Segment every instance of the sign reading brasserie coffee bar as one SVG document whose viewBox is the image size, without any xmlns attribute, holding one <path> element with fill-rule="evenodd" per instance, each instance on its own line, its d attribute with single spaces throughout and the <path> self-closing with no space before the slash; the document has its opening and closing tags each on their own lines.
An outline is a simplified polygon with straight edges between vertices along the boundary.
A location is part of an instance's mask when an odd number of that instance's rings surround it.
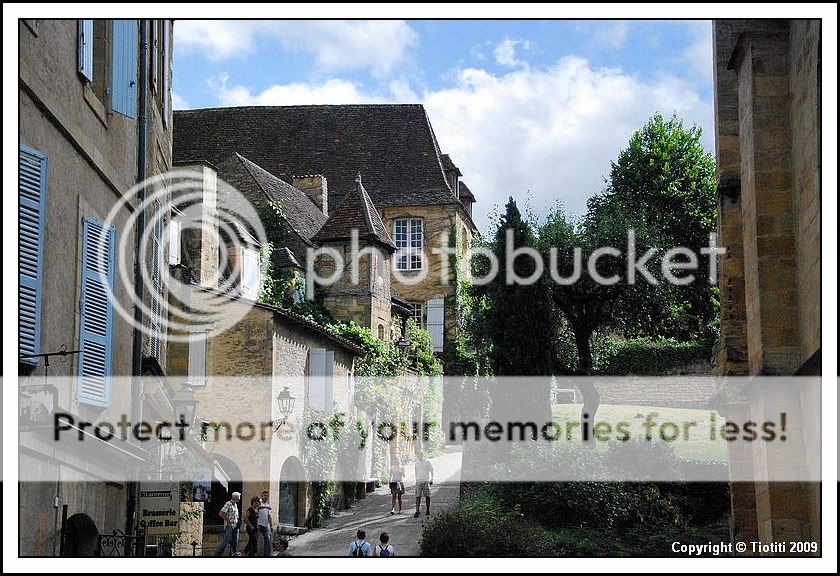
<svg viewBox="0 0 840 576">
<path fill-rule="evenodd" d="M 141 487 L 138 505 L 139 525 L 149 535 L 176 534 L 180 533 L 180 488 L 178 483 L 142 483 Z"/>
</svg>

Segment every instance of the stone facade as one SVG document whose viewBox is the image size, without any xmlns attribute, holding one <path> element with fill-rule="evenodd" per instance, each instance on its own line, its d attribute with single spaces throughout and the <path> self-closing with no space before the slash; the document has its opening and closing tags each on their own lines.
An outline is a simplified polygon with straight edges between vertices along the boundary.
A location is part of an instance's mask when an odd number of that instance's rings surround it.
<svg viewBox="0 0 840 576">
<path fill-rule="evenodd" d="M 102 61 L 110 50 L 112 20 L 95 21 L 94 81 L 89 82 L 78 72 L 79 20 L 19 20 L 19 143 L 43 154 L 47 160 L 47 176 L 41 289 L 40 352 L 46 353 L 80 348 L 81 249 L 84 217 L 102 222 L 138 180 L 138 109 L 126 115 L 115 112 L 103 88 L 109 83 Z M 87 515 L 100 533 L 132 529 L 127 514 L 128 486 L 95 482 L 92 475 L 72 467 L 72 454 L 56 454 L 48 441 L 38 439 L 32 432 L 21 432 L 21 467 L 41 470 L 42 477 L 54 477 L 56 482 L 20 484 L 21 517 L 34 527 L 20 530 L 21 555 L 58 555 L 60 546 L 61 506 L 67 506 L 68 517 Z M 171 78 L 171 21 L 149 21 L 158 31 L 158 41 L 150 53 L 159 60 L 157 86 L 144 86 L 148 99 L 146 167 L 148 176 L 168 171 L 171 165 L 171 96 L 162 77 Z M 112 394 L 108 406 L 96 406 L 78 401 L 72 378 L 79 372 L 78 355 L 65 362 L 52 361 L 49 375 L 67 378 L 57 391 L 57 407 L 86 419 L 118 420 L 121 414 L 139 414 L 139 401 L 126 391 Z M 133 309 L 134 229 L 126 226 L 130 214 L 137 209 L 134 203 L 120 209 L 113 223 L 118 244 L 127 233 L 127 251 L 117 250 L 117 265 L 128 270 L 129 278 L 115 277 L 114 292 L 117 304 L 127 311 Z M 114 376 L 131 376 L 133 331 L 129 322 L 115 311 L 112 324 L 110 373 Z M 43 360 L 36 366 L 20 363 L 20 375 L 43 379 Z M 142 342 L 145 356 L 152 355 L 147 338 Z M 165 370 L 165 354 L 154 361 Z M 163 39 L 169 38 L 169 45 L 164 48 Z"/>
<path fill-rule="evenodd" d="M 437 206 L 406 206 L 378 208 L 386 228 L 393 236 L 394 230 L 394 220 L 402 218 L 421 218 L 424 224 L 423 253 L 423 269 L 416 271 L 402 271 L 392 274 L 392 285 L 395 294 L 407 302 L 423 304 L 424 317 L 428 300 L 443 298 L 445 307 L 445 340 L 454 338 L 460 326 L 460 309 L 457 302 L 458 282 L 468 277 L 469 263 L 466 257 L 467 251 L 471 248 L 473 227 L 463 211 L 456 205 L 441 205 Z M 447 254 L 434 252 L 435 248 L 447 248 L 453 243 L 450 239 L 454 231 L 455 237 L 454 244 L 456 251 L 455 263 Z"/>
<path fill-rule="evenodd" d="M 719 232 L 727 253 L 721 263 L 721 343 L 718 365 L 722 375 L 772 375 L 819 374 L 820 349 L 820 97 L 821 33 L 819 20 L 773 21 L 732 20 L 714 22 L 715 123 L 718 171 Z M 820 541 L 819 483 L 733 483 L 733 537 L 737 540 L 759 539 L 763 541 L 804 540 Z M 730 454 L 730 467 L 750 467 L 758 478 L 773 464 L 754 451 Z M 756 406 L 730 402 L 730 418 L 753 417 Z"/>
</svg>

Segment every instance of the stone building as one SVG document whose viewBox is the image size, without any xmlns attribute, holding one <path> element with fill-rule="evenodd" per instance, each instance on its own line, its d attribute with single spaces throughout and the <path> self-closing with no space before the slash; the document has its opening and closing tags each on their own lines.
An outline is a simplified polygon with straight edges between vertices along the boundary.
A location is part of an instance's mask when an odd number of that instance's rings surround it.
<svg viewBox="0 0 840 576">
<path fill-rule="evenodd" d="M 19 392 L 21 409 L 32 415 L 37 404 L 49 414 L 60 410 L 84 419 L 118 421 L 121 414 L 140 417 L 142 389 L 114 390 L 112 379 L 139 374 L 142 369 L 162 375 L 167 367 L 160 316 L 144 315 L 147 336 L 133 330 L 128 318 L 115 309 L 134 310 L 135 229 L 127 225 L 139 205 L 136 196 L 120 201 L 140 180 L 170 170 L 172 141 L 171 88 L 172 22 L 168 20 L 77 20 L 23 19 L 19 21 L 20 258 L 19 341 L 21 386 Z M 96 552 L 99 534 L 133 531 L 133 492 L 127 483 L 96 481 L 98 470 L 80 465 L 82 457 L 70 452 L 59 453 L 50 445 L 51 435 L 23 422 L 20 435 L 20 475 L 54 479 L 48 482 L 22 482 L 19 489 L 21 555 L 89 555 Z M 156 289 L 163 290 L 157 271 L 166 254 L 161 240 L 167 212 L 163 202 L 149 206 L 147 220 L 164 215 L 149 237 L 146 265 Z M 137 446 L 124 451 L 113 449 L 112 459 L 130 468 L 145 460 L 146 452 Z M 70 356 L 51 358 L 47 396 L 37 386 L 44 383 L 47 361 L 43 354 L 70 351 Z M 106 224 L 110 212 L 116 208 L 114 220 Z"/>
<path fill-rule="evenodd" d="M 817 20 L 723 20 L 714 22 L 715 139 L 718 174 L 719 238 L 728 251 L 720 262 L 721 320 L 721 341 L 718 364 L 721 375 L 820 375 L 821 365 L 820 285 L 821 125 L 821 23 Z M 820 539 L 819 484 L 767 482 L 732 484 L 734 540 L 759 539 L 766 542 Z M 752 466 L 757 478 L 767 473 L 753 452 L 730 454 L 730 466 Z"/>
<path fill-rule="evenodd" d="M 462 182 L 460 172 L 449 157 L 443 154 L 422 105 L 343 105 L 331 106 L 247 107 L 177 111 L 175 118 L 174 158 L 178 161 L 205 161 L 218 165 L 236 152 L 277 178 L 297 188 L 326 218 L 357 190 L 355 180 L 360 173 L 364 187 L 396 248 L 391 265 L 393 294 L 408 303 L 415 320 L 430 332 L 435 350 L 442 351 L 445 341 L 457 335 L 459 322 L 458 279 L 469 271 L 465 255 L 476 229 L 470 216 L 475 197 Z M 285 212 L 296 212 L 298 203 L 289 197 Z M 432 249 L 455 247 L 455 258 Z M 379 321 L 372 317 L 369 325 L 375 334 L 379 333 Z M 306 262 L 305 254 L 295 251 L 298 262 Z M 384 334 L 392 332 L 386 324 Z"/>
<path fill-rule="evenodd" d="M 314 267 L 322 278 L 329 278 L 338 271 L 338 280 L 323 286 L 323 304 L 334 316 L 353 321 L 362 326 L 369 326 L 379 339 L 392 339 L 392 321 L 391 260 L 396 248 L 362 183 L 361 177 L 357 177 L 354 190 L 347 194 L 312 239 L 321 246 L 333 249 L 342 256 L 344 263 L 343 270 L 336 271 L 336 259 L 326 255 L 320 256 Z M 353 254 L 353 242 L 358 246 L 358 254 Z"/>
<path fill-rule="evenodd" d="M 188 383 L 196 394 L 198 416 L 202 421 L 256 424 L 280 420 L 278 396 L 285 389 L 295 400 L 292 413 L 281 415 L 291 422 L 304 422 L 304 411 L 339 412 L 366 422 L 367 418 L 353 403 L 355 358 L 363 353 L 356 345 L 329 332 L 324 326 L 299 314 L 257 302 L 244 284 L 225 277 L 220 267 L 220 222 L 206 216 L 231 210 L 214 186 L 220 177 L 208 163 L 182 164 L 178 168 L 201 173 L 200 181 L 204 181 L 202 230 L 189 237 L 185 231 L 180 240 L 180 260 L 171 266 L 173 275 L 185 283 L 189 294 L 178 294 L 169 327 L 182 326 L 191 301 L 199 293 L 212 291 L 229 298 L 223 312 L 238 319 L 225 330 L 211 335 L 196 330 L 185 342 L 171 337 L 168 346 L 168 379 Z M 201 504 L 202 519 L 189 535 L 182 538 L 184 544 L 196 538 L 205 554 L 211 555 L 223 529 L 218 512 L 234 490 L 243 493 L 242 510 L 247 508 L 249 499 L 267 489 L 273 506 L 274 525 L 285 531 L 303 530 L 312 505 L 311 480 L 306 471 L 299 434 L 276 438 L 274 429 L 269 440 L 245 444 L 204 441 L 206 456 L 196 449 L 193 456 L 206 467 L 207 477 L 211 479 L 210 500 Z M 258 203 L 298 191 L 238 156 L 225 165 L 224 176 L 235 182 L 246 199 Z M 242 289 L 220 292 L 220 281 Z M 295 257 L 285 249 L 280 251 L 290 262 Z M 300 223 L 293 215 L 287 223 L 293 227 Z M 340 489 L 334 493 L 336 503 L 344 497 Z M 367 480 L 371 470 L 364 470 L 359 480 Z M 239 274 L 248 275 L 244 267 Z"/>
</svg>

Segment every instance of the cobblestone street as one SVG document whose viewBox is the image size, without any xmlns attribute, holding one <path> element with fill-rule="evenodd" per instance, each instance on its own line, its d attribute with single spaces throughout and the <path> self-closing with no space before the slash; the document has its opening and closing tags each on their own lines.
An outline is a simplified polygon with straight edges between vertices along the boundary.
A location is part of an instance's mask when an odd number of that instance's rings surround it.
<svg viewBox="0 0 840 576">
<path fill-rule="evenodd" d="M 367 533 L 367 539 L 372 545 L 376 543 L 381 532 L 388 532 L 397 556 L 417 556 L 419 552 L 419 541 L 423 527 L 429 521 L 425 514 L 425 503 L 421 501 L 421 518 L 413 518 L 415 507 L 413 462 L 406 465 L 406 492 L 403 496 L 403 514 L 390 516 L 391 496 L 387 486 L 382 486 L 362 500 L 358 501 L 348 510 L 337 513 L 326 522 L 324 527 L 312 530 L 291 540 L 289 550 L 293 556 L 346 556 L 349 544 L 354 540 L 357 529 L 364 529 Z M 461 463 L 460 447 L 451 447 L 441 456 L 432 460 L 435 472 L 435 482 L 431 489 L 431 513 L 433 517 L 442 510 L 455 504 L 458 498 Z"/>
</svg>

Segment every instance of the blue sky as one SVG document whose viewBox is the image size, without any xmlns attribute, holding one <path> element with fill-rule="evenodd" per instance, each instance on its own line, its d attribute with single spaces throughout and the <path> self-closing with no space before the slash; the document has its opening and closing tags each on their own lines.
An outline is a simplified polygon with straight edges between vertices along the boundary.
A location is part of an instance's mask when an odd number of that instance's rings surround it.
<svg viewBox="0 0 840 576">
<path fill-rule="evenodd" d="M 610 164 L 633 131 L 655 112 L 678 115 L 704 129 L 704 145 L 712 151 L 712 83 L 711 24 L 707 21 L 177 21 L 175 31 L 174 89 L 176 109 L 237 105 L 330 104 L 376 102 L 424 102 L 443 150 L 451 154 L 478 199 L 476 221 L 485 230 L 494 205 L 502 204 L 510 194 L 540 214 L 559 201 L 572 213 L 583 213 L 586 198 L 601 189 Z"/>
</svg>

